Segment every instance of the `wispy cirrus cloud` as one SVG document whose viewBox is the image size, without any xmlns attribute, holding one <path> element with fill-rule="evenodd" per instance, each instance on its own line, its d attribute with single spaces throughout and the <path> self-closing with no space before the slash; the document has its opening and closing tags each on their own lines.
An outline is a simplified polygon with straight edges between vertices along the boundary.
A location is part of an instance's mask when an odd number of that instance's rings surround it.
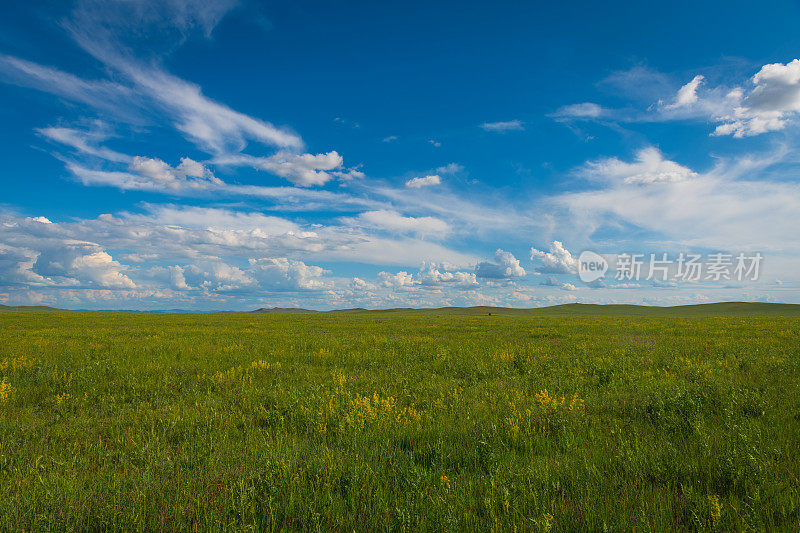
<svg viewBox="0 0 800 533">
<path fill-rule="evenodd" d="M 554 119 L 563 121 L 572 120 L 581 120 L 598 119 L 608 114 L 608 110 L 595 103 L 587 102 L 567 105 L 560 107 L 557 111 L 550 115 Z"/>
<path fill-rule="evenodd" d="M 0 74 L 6 82 L 53 94 L 71 101 L 78 102 L 98 111 L 103 112 L 117 119 L 137 123 L 145 121 L 145 101 L 133 88 L 110 80 L 88 80 L 52 67 L 43 65 L 8 55 L 0 54 Z"/>
<path fill-rule="evenodd" d="M 520 131 L 524 130 L 524 125 L 522 121 L 516 119 L 508 121 L 487 122 L 480 125 L 480 128 L 487 132 L 500 133 L 505 133 L 509 131 Z"/>
<path fill-rule="evenodd" d="M 72 148 L 80 154 L 87 155 L 113 162 L 122 163 L 128 163 L 133 160 L 131 156 L 110 149 L 101 145 L 109 138 L 106 126 L 97 120 L 91 130 L 66 127 L 47 127 L 36 130 L 39 134 L 48 139 Z"/>
<path fill-rule="evenodd" d="M 393 233 L 412 234 L 424 237 L 444 238 L 451 230 L 450 226 L 443 220 L 431 216 L 415 217 L 404 216 L 396 211 L 385 209 L 360 213 L 357 217 L 344 219 L 346 223 L 365 228 L 383 230 Z"/>
<path fill-rule="evenodd" d="M 159 114 L 151 113 L 155 106 L 190 140 L 209 153 L 220 154 L 242 151 L 250 141 L 281 149 L 301 150 L 304 144 L 300 136 L 285 127 L 277 127 L 267 121 L 241 113 L 204 95 L 199 86 L 169 73 L 159 65 L 159 56 L 141 61 L 128 48 L 131 39 L 140 39 L 145 32 L 155 41 L 154 33 L 166 34 L 165 42 L 181 42 L 191 30 L 198 28 L 207 35 L 236 2 L 169 2 L 108 2 L 80 1 L 65 26 L 76 43 L 116 75 L 117 80 L 86 80 L 58 69 L 7 55 L 0 56 L 0 71 L 8 81 L 52 93 L 105 113 L 115 120 L 143 121 L 156 120 Z"/>
</svg>

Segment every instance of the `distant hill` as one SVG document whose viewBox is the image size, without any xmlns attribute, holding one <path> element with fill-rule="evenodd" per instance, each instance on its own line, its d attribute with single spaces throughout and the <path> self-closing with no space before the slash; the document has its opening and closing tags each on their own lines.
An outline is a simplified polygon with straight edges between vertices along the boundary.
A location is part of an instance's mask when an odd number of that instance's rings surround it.
<svg viewBox="0 0 800 533">
<path fill-rule="evenodd" d="M 377 314 L 384 315 L 399 314 L 426 315 L 510 316 L 612 316 L 671 317 L 712 317 L 716 316 L 749 317 L 760 317 L 777 316 L 800 317 L 800 304 L 763 303 L 757 302 L 724 302 L 717 303 L 662 307 L 656 306 L 613 304 L 583 304 L 577 303 L 557 305 L 546 307 L 525 309 L 487 306 L 428 308 L 424 309 L 402 308 L 369 310 L 361 308 L 335 310 L 322 312 L 304 309 L 288 308 L 272 308 L 253 311 L 253 313 L 290 314 L 322 313 L 327 314 Z"/>
<path fill-rule="evenodd" d="M 260 308 L 249 312 L 249 313 L 264 314 L 310 314 L 319 313 L 319 311 L 300 308 L 285 308 L 274 307 L 270 308 Z"/>
<path fill-rule="evenodd" d="M 370 311 L 364 311 L 370 313 L 421 314 L 446 315 L 538 316 L 630 316 L 653 317 L 712 317 L 716 316 L 747 317 L 779 316 L 800 317 L 800 304 L 790 304 L 750 302 L 725 302 L 717 303 L 673 306 L 665 307 L 616 304 L 583 304 L 577 303 L 557 305 L 547 307 L 523 309 L 485 306 L 465 307 L 449 307 L 429 309 L 401 309 Z"/>
<path fill-rule="evenodd" d="M 574 303 L 537 308 L 522 309 L 514 308 L 481 306 L 469 307 L 450 307 L 423 309 L 402 308 L 370 310 L 361 308 L 322 311 L 300 308 L 260 308 L 246 313 L 253 314 L 276 314 L 285 315 L 308 314 L 358 314 L 381 315 L 402 315 L 505 316 L 532 316 L 573 317 L 599 316 L 624 317 L 800 317 L 800 304 L 765 303 L 755 302 L 724 302 L 716 303 L 662 307 L 652 306 L 612 304 L 607 305 Z M 73 312 L 75 311 L 44 306 L 12 306 L 0 305 L 0 312 Z M 192 312 L 180 310 L 144 311 L 155 313 Z M 94 311 L 98 312 L 139 312 L 137 311 Z M 222 313 L 235 313 L 228 311 L 216 311 Z"/>
<path fill-rule="evenodd" d="M 9 306 L 0 304 L 0 312 L 66 312 L 69 310 L 62 309 L 46 306 Z"/>
</svg>

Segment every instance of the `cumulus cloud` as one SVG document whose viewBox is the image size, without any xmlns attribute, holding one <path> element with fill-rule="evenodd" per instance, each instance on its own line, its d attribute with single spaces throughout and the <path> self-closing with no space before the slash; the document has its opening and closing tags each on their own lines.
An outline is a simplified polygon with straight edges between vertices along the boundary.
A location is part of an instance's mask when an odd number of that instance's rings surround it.
<svg viewBox="0 0 800 533">
<path fill-rule="evenodd" d="M 351 281 L 350 286 L 351 290 L 358 292 L 364 292 L 372 290 L 374 288 L 373 284 L 362 279 L 357 277 L 353 277 Z"/>
<path fill-rule="evenodd" d="M 317 185 L 323 185 L 333 178 L 331 171 L 342 168 L 343 159 L 335 150 L 324 154 L 296 154 L 283 151 L 268 157 L 255 157 L 241 154 L 219 157 L 214 160 L 215 164 L 237 166 L 249 166 L 264 170 L 286 179 L 296 185 L 306 187 Z M 342 175 L 349 179 L 353 177 L 363 177 L 363 174 L 357 171 L 352 171 Z"/>
<path fill-rule="evenodd" d="M 135 288 L 134 282 L 123 273 L 125 267 L 114 259 L 97 245 L 90 243 L 63 243 L 58 247 L 48 247 L 40 252 L 30 270 L 45 279 L 52 280 L 53 284 L 84 285 L 95 286 L 105 288 Z"/>
<path fill-rule="evenodd" d="M 681 87 L 669 103 L 659 102 L 650 112 L 627 118 L 641 121 L 698 119 L 718 123 L 711 135 L 718 136 L 749 137 L 784 129 L 795 120 L 800 112 L 800 59 L 795 59 L 785 64 L 777 63 L 764 65 L 750 80 L 748 85 L 732 87 L 719 86 L 707 87 L 704 76 L 698 75 Z"/>
<path fill-rule="evenodd" d="M 395 289 L 401 288 L 406 289 L 417 287 L 428 289 L 442 289 L 446 288 L 469 289 L 476 288 L 478 284 L 475 273 L 449 270 L 446 265 L 424 262 L 416 275 L 404 271 L 400 271 L 394 274 L 384 271 L 379 272 L 378 277 L 379 282 L 382 286 Z"/>
<path fill-rule="evenodd" d="M 150 278 L 168 282 L 171 289 L 179 291 L 200 291 L 204 293 L 234 293 L 262 294 L 271 292 L 302 291 L 318 291 L 332 288 L 332 282 L 324 277 L 328 272 L 321 267 L 307 264 L 302 261 L 281 257 L 276 258 L 250 258 L 245 266 L 239 266 L 217 259 L 197 261 L 186 265 L 175 265 L 167 267 L 154 267 L 148 271 Z"/>
<path fill-rule="evenodd" d="M 378 278 L 381 284 L 385 287 L 395 288 L 408 287 L 413 285 L 417 282 L 413 279 L 413 275 L 405 271 L 400 271 L 394 274 L 384 271 L 378 272 Z"/>
<path fill-rule="evenodd" d="M 679 89 L 673 103 L 666 106 L 669 109 L 673 109 L 690 105 L 696 103 L 698 100 L 697 89 L 704 80 L 704 76 L 700 75 L 697 75 L 689 82 Z"/>
<path fill-rule="evenodd" d="M 462 288 L 470 288 L 477 287 L 478 283 L 474 272 L 468 272 L 440 270 L 441 266 L 432 263 L 428 264 L 424 264 L 418 274 L 417 279 L 422 285 L 447 285 Z"/>
<path fill-rule="evenodd" d="M 411 188 L 419 188 L 441 184 L 441 179 L 439 175 L 434 174 L 422 177 L 416 177 L 409 180 L 405 183 L 406 187 Z"/>
<path fill-rule="evenodd" d="M 97 185 L 111 186 L 126 190 L 141 190 L 159 192 L 201 191 L 222 186 L 223 182 L 217 178 L 206 168 L 201 164 L 189 158 L 183 157 L 179 165 L 172 167 L 160 159 L 137 156 L 132 159 L 127 171 L 111 171 L 90 169 L 71 162 L 67 163 L 67 169 L 79 180 L 85 185 Z"/>
<path fill-rule="evenodd" d="M 487 132 L 500 133 L 504 133 L 510 131 L 516 131 L 525 130 L 522 121 L 516 119 L 509 121 L 489 122 L 481 124 L 480 127 Z"/>
<path fill-rule="evenodd" d="M 564 246 L 562 242 L 553 240 L 547 252 L 535 248 L 531 248 L 531 260 L 537 260 L 542 264 L 535 270 L 540 273 L 561 274 L 572 274 L 577 272 L 577 260 Z"/>
<path fill-rule="evenodd" d="M 299 290 L 322 290 L 330 287 L 330 283 L 322 278 L 326 271 L 322 267 L 305 264 L 303 261 L 284 258 L 271 258 L 251 259 L 249 263 L 254 277 L 264 286 L 274 289 Z"/>
<path fill-rule="evenodd" d="M 187 290 L 198 289 L 208 292 L 220 292 L 235 291 L 247 288 L 252 290 L 256 287 L 257 283 L 252 273 L 221 261 L 202 262 L 181 267 L 177 266 L 170 268 L 170 279 L 174 290 Z"/>
<path fill-rule="evenodd" d="M 586 177 L 599 178 L 605 181 L 609 181 L 640 185 L 681 182 L 697 177 L 697 173 L 686 167 L 664 158 L 662 153 L 656 148 L 648 147 L 637 151 L 635 162 L 631 163 L 624 162 L 616 158 L 610 158 L 589 162 L 578 172 Z"/>
<path fill-rule="evenodd" d="M 647 109 L 637 108 L 608 109 L 589 102 L 564 106 L 550 116 L 560 121 L 608 119 L 613 122 L 643 122 L 685 120 L 702 120 L 717 124 L 711 135 L 718 136 L 749 137 L 780 130 L 795 122 L 800 111 L 800 58 L 785 63 L 775 63 L 764 65 L 750 78 L 749 83 L 741 86 L 709 85 L 704 75 L 697 75 L 676 90 L 668 76 L 645 68 L 637 68 L 614 74 L 600 84 L 607 85 L 639 102 L 648 104 Z"/>
<path fill-rule="evenodd" d="M 144 212 L 101 215 L 93 219 L 48 224 L 28 219 L 0 214 L 0 244 L 9 247 L 8 266 L 0 275 L 0 280 L 16 279 L 21 283 L 63 286 L 69 283 L 85 286 L 91 285 L 74 277 L 69 281 L 65 269 L 58 279 L 46 280 L 32 268 L 37 256 L 47 250 L 60 250 L 72 242 L 97 242 L 98 250 L 133 250 L 137 252 L 116 254 L 114 258 L 137 266 L 118 269 L 140 288 L 144 271 L 151 265 L 195 266 L 208 271 L 208 265 L 222 261 L 240 266 L 251 258 L 266 257 L 300 261 L 307 265 L 312 261 L 348 261 L 382 266 L 420 264 L 426 261 L 445 262 L 455 265 L 474 265 L 475 257 L 416 237 L 377 236 L 352 226 L 300 224 L 281 217 L 270 216 L 256 212 L 214 208 L 143 204 Z M 178 273 L 163 273 L 156 286 L 177 288 L 170 278 Z"/>
<path fill-rule="evenodd" d="M 259 167 L 286 179 L 294 184 L 306 187 L 316 185 L 323 185 L 333 177 L 325 171 L 333 170 L 341 167 L 343 163 L 342 157 L 334 150 L 325 154 L 299 154 L 279 153 L 261 161 Z"/>
<path fill-rule="evenodd" d="M 37 257 L 38 253 L 24 247 L 12 246 L 0 242 L 0 287 L 15 285 L 19 285 L 24 287 L 33 286 L 42 286 L 52 284 L 52 280 L 49 280 L 39 274 L 35 273 L 32 269 Z"/>
<path fill-rule="evenodd" d="M 211 185 L 221 185 L 222 181 L 218 179 L 203 165 L 187 157 L 181 158 L 180 164 L 174 168 L 159 159 L 138 156 L 133 158 L 129 169 L 143 178 L 145 182 L 149 181 L 158 186 L 162 186 L 168 189 L 178 190 L 186 187 L 203 189 Z"/>
<path fill-rule="evenodd" d="M 734 102 L 730 113 L 714 119 L 722 123 L 714 130 L 714 135 L 731 135 L 738 138 L 752 136 L 783 129 L 800 113 L 800 58 L 785 64 L 777 63 L 764 65 L 751 79 L 752 89 L 735 89 L 729 93 L 728 98 Z"/>
<path fill-rule="evenodd" d="M 524 277 L 526 274 L 525 270 L 520 265 L 519 261 L 509 252 L 498 249 L 495 253 L 494 261 L 487 261 L 479 262 L 475 268 L 475 273 L 477 277 L 491 279 L 510 279 Z"/>
</svg>

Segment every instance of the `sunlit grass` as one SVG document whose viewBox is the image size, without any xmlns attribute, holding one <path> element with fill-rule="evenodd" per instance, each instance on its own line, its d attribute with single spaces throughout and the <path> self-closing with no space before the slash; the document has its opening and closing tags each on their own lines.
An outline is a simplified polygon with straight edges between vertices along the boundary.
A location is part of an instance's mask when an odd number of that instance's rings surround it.
<svg viewBox="0 0 800 533">
<path fill-rule="evenodd" d="M 473 316 L 38 314 L 0 314 L 0 529 L 228 529 L 379 530 L 392 529 L 560 531 L 589 530 L 799 530 L 800 512 L 800 318 L 570 318 Z"/>
</svg>

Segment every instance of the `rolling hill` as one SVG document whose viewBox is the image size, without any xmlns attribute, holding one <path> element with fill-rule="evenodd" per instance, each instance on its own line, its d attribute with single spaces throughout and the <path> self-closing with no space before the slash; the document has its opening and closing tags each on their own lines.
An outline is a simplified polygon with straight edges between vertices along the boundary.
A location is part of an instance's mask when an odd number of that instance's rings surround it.
<svg viewBox="0 0 800 533">
<path fill-rule="evenodd" d="M 576 317 L 599 316 L 656 317 L 769 317 L 773 316 L 800 317 L 800 304 L 749 302 L 722 302 L 716 303 L 661 307 L 655 306 L 613 304 L 586 304 L 574 303 L 527 309 L 485 306 L 429 308 L 421 309 L 403 308 L 370 310 L 361 308 L 321 311 L 299 308 L 260 308 L 246 313 L 254 314 L 354 314 L 399 315 L 407 314 L 440 316 L 444 315 L 463 316 L 529 316 Z M 76 311 L 45 306 L 12 306 L 0 305 L 0 312 L 76 312 Z M 161 313 L 168 312 L 189 312 L 181 310 L 149 311 Z M 116 312 L 114 311 L 94 311 L 98 312 Z"/>
</svg>

